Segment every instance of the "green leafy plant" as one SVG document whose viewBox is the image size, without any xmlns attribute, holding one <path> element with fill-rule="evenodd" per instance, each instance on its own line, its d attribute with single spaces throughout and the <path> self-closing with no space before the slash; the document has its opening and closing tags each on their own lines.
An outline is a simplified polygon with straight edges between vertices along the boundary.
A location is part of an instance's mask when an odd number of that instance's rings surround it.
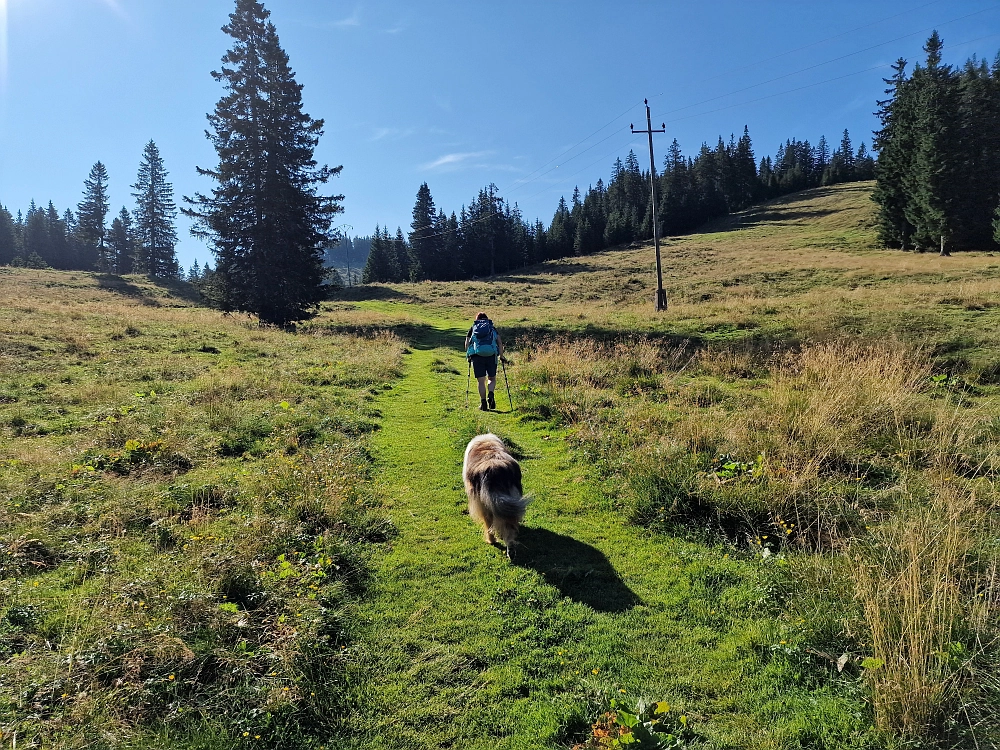
<svg viewBox="0 0 1000 750">
<path fill-rule="evenodd" d="M 764 455 L 759 455 L 751 462 L 741 461 L 728 455 L 723 455 L 718 458 L 712 472 L 716 479 L 722 482 L 745 477 L 757 477 L 761 475 L 763 468 Z"/>
<path fill-rule="evenodd" d="M 592 726 L 591 736 L 586 743 L 575 746 L 574 750 L 590 750 L 600 748 L 633 748 L 637 750 L 667 750 L 689 747 L 695 735 L 689 726 L 686 715 L 673 711 L 667 701 L 649 702 L 640 700 L 634 709 L 622 701 L 612 699 L 611 710 L 602 714 Z"/>
</svg>

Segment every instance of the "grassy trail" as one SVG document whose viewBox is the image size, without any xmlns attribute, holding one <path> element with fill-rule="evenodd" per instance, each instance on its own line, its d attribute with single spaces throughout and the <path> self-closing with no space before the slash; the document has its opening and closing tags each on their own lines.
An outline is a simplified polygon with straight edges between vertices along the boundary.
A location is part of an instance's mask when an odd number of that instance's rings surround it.
<svg viewBox="0 0 1000 750">
<path fill-rule="evenodd" d="M 691 714 L 692 721 L 720 747 L 781 747 L 824 724 L 828 701 L 812 690 L 799 692 L 785 682 L 787 665 L 768 664 L 761 654 L 776 638 L 768 592 L 770 575 L 757 560 L 733 561 L 722 548 L 649 536 L 619 517 L 580 465 L 571 461 L 564 435 L 546 425 L 517 419 L 517 414 L 478 412 L 474 388 L 468 411 L 463 407 L 466 375 L 460 350 L 465 329 L 430 320 L 412 340 L 404 378 L 381 399 L 382 427 L 374 442 L 386 507 L 400 533 L 374 563 L 374 587 L 359 614 L 366 627 L 359 648 L 363 709 L 353 731 L 361 746 L 379 748 L 544 748 L 567 742 L 587 729 L 587 715 L 614 696 L 666 699 Z M 466 514 L 460 474 L 463 446 L 475 434 L 490 430 L 504 437 L 521 457 L 527 489 L 533 496 L 515 565 L 508 564 L 501 551 L 488 546 Z M 507 395 L 498 393 L 498 408 L 506 409 Z"/>
</svg>

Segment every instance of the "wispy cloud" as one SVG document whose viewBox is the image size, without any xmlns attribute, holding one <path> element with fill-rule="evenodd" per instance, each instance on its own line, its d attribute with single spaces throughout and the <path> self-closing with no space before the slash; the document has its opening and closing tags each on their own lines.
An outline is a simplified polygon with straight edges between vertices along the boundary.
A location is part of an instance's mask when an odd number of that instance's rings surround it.
<svg viewBox="0 0 1000 750">
<path fill-rule="evenodd" d="M 470 161 L 490 155 L 491 152 L 485 151 L 478 152 L 462 152 L 446 154 L 440 157 L 435 160 L 421 166 L 422 169 L 431 170 L 456 169 L 465 166 L 469 166 Z"/>
<path fill-rule="evenodd" d="M 395 35 L 400 33 L 404 31 L 406 27 L 402 24 L 398 24 L 394 26 L 383 30 L 383 33 L 391 35 Z"/>
<path fill-rule="evenodd" d="M 499 163 L 493 162 L 486 158 L 493 155 L 494 151 L 481 151 L 477 152 L 456 152 L 446 154 L 428 163 L 418 166 L 421 171 L 455 172 L 462 170 L 483 170 L 493 172 L 523 172 L 522 168 L 512 164 Z"/>
<path fill-rule="evenodd" d="M 336 28 L 352 28 L 361 26 L 361 11 L 360 7 L 356 7 L 352 14 L 348 17 L 331 23 L 330 25 Z"/>
<path fill-rule="evenodd" d="M 387 139 L 392 140 L 399 140 L 411 136 L 415 132 L 413 128 L 407 129 L 394 128 L 386 127 L 377 128 L 369 140 L 373 142 Z"/>
</svg>

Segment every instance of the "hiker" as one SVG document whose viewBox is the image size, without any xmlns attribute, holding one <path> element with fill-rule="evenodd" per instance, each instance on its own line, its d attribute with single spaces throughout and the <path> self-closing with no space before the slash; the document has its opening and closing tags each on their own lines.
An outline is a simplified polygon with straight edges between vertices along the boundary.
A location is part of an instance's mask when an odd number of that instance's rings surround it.
<svg viewBox="0 0 1000 750">
<path fill-rule="evenodd" d="M 501 338 L 485 312 L 479 312 L 473 325 L 469 330 L 465 342 L 467 358 L 473 369 L 477 380 L 481 404 L 480 409 L 484 411 L 496 408 L 494 393 L 497 370 L 497 358 L 504 362 L 503 354 L 504 350 Z"/>
</svg>

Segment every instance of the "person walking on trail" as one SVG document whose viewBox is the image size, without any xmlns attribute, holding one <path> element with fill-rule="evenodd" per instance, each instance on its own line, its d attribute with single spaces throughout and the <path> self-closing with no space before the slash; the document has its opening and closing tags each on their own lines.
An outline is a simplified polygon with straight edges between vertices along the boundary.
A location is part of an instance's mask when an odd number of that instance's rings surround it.
<svg viewBox="0 0 1000 750">
<path fill-rule="evenodd" d="M 477 380 L 481 404 L 480 409 L 484 411 L 496 409 L 494 393 L 497 373 L 497 360 L 506 361 L 503 357 L 504 348 L 501 338 L 485 312 L 479 312 L 473 325 L 469 330 L 465 342 L 467 358 L 473 369 Z"/>
</svg>

